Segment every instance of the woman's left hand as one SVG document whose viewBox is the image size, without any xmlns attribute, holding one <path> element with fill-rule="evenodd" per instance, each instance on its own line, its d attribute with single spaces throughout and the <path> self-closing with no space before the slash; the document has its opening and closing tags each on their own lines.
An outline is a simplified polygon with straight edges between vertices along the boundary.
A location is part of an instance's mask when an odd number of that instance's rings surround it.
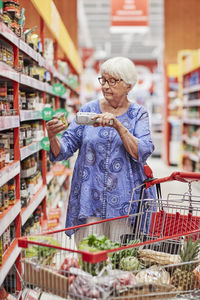
<svg viewBox="0 0 200 300">
<path fill-rule="evenodd" d="M 106 126 L 115 127 L 115 125 L 117 121 L 117 120 L 114 114 L 106 112 L 106 113 L 99 114 L 95 115 L 96 116 L 91 119 L 95 119 L 98 121 L 92 126 L 96 127 L 101 126 L 103 127 Z"/>
</svg>

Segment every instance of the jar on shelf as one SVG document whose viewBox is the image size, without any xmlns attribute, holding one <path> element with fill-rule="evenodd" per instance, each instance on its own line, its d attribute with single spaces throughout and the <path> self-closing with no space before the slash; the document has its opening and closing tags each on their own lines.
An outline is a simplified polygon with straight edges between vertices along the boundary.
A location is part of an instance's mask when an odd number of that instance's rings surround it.
<svg viewBox="0 0 200 300">
<path fill-rule="evenodd" d="M 7 49 L 7 53 L 6 51 L 7 57 L 7 64 L 11 67 L 13 68 L 14 64 L 14 60 L 13 53 L 11 49 Z"/>
<path fill-rule="evenodd" d="M 8 182 L 8 191 L 9 205 L 13 205 L 15 202 L 15 181 L 16 180 L 12 179 Z"/>
<path fill-rule="evenodd" d="M 31 167 L 34 167 L 36 163 L 35 156 L 33 156 L 35 155 L 31 156 Z"/>
<path fill-rule="evenodd" d="M 5 207 L 4 204 L 4 196 L 3 187 L 0 187 L 0 212 L 3 212 Z"/>
<path fill-rule="evenodd" d="M 28 107 L 28 105 L 26 99 L 26 93 L 22 91 L 20 91 L 20 103 L 21 109 L 27 109 Z"/>
<path fill-rule="evenodd" d="M 15 222 L 13 221 L 10 225 L 10 239 L 11 243 L 15 238 L 16 234 L 15 226 Z"/>
<path fill-rule="evenodd" d="M 4 11 L 3 16 L 3 21 L 10 29 L 10 27 L 12 20 L 10 16 L 7 12 Z"/>
<path fill-rule="evenodd" d="M 5 98 L 7 97 L 7 82 L 0 82 L 0 97 Z"/>
<path fill-rule="evenodd" d="M 22 178 L 21 177 L 20 184 L 20 197 L 21 205 L 22 207 L 26 207 L 28 205 L 29 199 L 29 194 L 27 189 L 26 180 Z"/>
<path fill-rule="evenodd" d="M 4 168 L 5 166 L 5 148 L 3 143 L 0 143 L 0 169 Z"/>
<path fill-rule="evenodd" d="M 4 205 L 5 209 L 8 208 L 9 204 L 8 189 L 8 184 L 7 183 L 3 185 L 4 199 Z"/>
<path fill-rule="evenodd" d="M 19 60 L 18 67 L 18 71 L 21 72 L 23 71 L 23 63 L 24 65 L 23 59 L 23 55 L 21 54 L 19 54 Z"/>
<path fill-rule="evenodd" d="M 31 110 L 35 109 L 35 97 L 36 97 L 35 93 L 27 93 L 26 97 L 28 109 Z"/>
</svg>

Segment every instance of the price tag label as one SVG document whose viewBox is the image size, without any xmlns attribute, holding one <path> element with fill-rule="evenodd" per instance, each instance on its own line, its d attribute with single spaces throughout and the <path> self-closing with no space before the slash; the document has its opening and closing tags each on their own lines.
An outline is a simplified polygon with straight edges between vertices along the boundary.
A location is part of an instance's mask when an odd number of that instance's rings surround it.
<svg viewBox="0 0 200 300">
<path fill-rule="evenodd" d="M 53 91 L 56 95 L 61 96 L 65 94 L 66 90 L 65 86 L 63 84 L 59 83 L 55 83 L 52 88 Z"/>
<path fill-rule="evenodd" d="M 43 150 L 49 151 L 50 149 L 50 145 L 49 138 L 48 137 L 44 137 L 40 142 L 40 145 Z"/>
<path fill-rule="evenodd" d="M 53 117 L 53 113 L 54 115 L 53 110 L 52 108 L 44 108 L 42 111 L 42 116 L 43 120 L 48 121 L 52 119 Z"/>
</svg>

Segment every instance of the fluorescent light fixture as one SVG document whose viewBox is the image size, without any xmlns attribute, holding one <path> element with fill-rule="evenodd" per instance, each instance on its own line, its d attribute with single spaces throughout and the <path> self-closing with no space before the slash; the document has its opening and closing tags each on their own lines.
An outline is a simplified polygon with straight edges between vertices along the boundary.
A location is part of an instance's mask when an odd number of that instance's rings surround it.
<svg viewBox="0 0 200 300">
<path fill-rule="evenodd" d="M 110 32 L 113 33 L 139 33 L 143 34 L 149 32 L 149 30 L 150 30 L 148 26 L 111 26 L 110 28 Z"/>
</svg>

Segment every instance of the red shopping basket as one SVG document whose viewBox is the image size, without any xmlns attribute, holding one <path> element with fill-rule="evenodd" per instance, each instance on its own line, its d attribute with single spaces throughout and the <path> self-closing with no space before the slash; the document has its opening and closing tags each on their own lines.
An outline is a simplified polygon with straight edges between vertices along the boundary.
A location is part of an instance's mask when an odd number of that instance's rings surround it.
<svg viewBox="0 0 200 300">
<path fill-rule="evenodd" d="M 146 165 L 144 169 L 148 179 L 145 183 L 145 188 L 149 188 L 151 186 L 156 185 L 157 189 L 157 194 L 161 197 L 161 193 L 160 184 L 162 183 L 177 180 L 175 181 L 185 182 L 189 184 L 189 191 L 188 196 L 189 200 L 188 213 L 186 214 L 181 214 L 178 210 L 174 213 L 167 212 L 163 209 L 162 204 L 162 199 L 160 199 L 161 210 L 152 214 L 150 233 L 150 235 L 157 237 L 165 236 L 169 236 L 173 234 L 177 234 L 196 230 L 200 228 L 200 211 L 199 216 L 195 215 L 196 216 L 192 215 L 192 203 L 191 182 L 200 180 L 200 173 L 190 172 L 173 172 L 170 176 L 158 179 L 153 179 L 153 175 L 151 170 L 149 170 L 149 166 Z M 160 190 L 160 195 L 158 192 Z"/>
</svg>

